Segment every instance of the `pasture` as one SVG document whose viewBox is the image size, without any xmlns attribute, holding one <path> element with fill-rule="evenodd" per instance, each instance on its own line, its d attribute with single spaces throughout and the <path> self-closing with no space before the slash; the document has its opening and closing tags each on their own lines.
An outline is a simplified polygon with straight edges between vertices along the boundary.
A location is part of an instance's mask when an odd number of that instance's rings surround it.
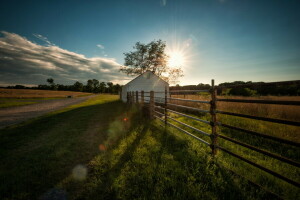
<svg viewBox="0 0 300 200">
<path fill-rule="evenodd" d="M 66 91 L 57 91 L 45 90 L 23 89 L 12 89 L 0 88 L 0 108 L 5 108 L 19 106 L 34 104 L 41 102 L 41 101 L 55 99 L 65 98 L 69 96 L 76 97 L 81 97 L 85 96 L 92 95 L 91 93 L 78 92 Z"/>
<path fill-rule="evenodd" d="M 64 91 L 57 91 L 45 90 L 25 89 L 14 89 L 0 88 L 0 99 L 9 99 L 13 98 L 18 99 L 40 99 L 59 98 L 64 98 L 68 96 L 78 97 L 82 96 L 91 95 L 91 93 L 80 92 Z"/>
<path fill-rule="evenodd" d="M 210 155 L 211 150 L 198 141 L 170 127 L 164 128 L 158 120 L 150 121 L 145 119 L 137 106 L 130 106 L 119 101 L 117 95 L 99 95 L 84 102 L 47 115 L 18 126 L 0 130 L 0 177 L 1 181 L 0 186 L 1 199 L 146 199 L 277 199 L 278 197 L 254 185 L 242 177 L 231 173 L 232 170 L 245 177 L 262 185 L 267 189 L 287 199 L 296 199 L 299 195 L 299 189 L 278 180 L 236 159 L 220 153 L 214 158 Z M 244 149 L 228 142 L 220 141 L 233 150 L 265 164 L 275 170 L 281 171 L 299 181 L 299 170 Z M 289 127 L 279 128 L 266 123 L 238 120 L 221 116 L 223 120 L 227 120 L 253 129 L 262 131 L 272 129 L 269 133 L 292 139 L 298 138 L 297 131 Z M 281 154 L 286 154 L 291 158 L 299 160 L 299 149 L 287 151 L 286 147 L 276 143 L 267 144 L 254 137 L 250 137 L 223 129 L 224 134 L 231 134 L 244 140 L 248 140 L 254 145 L 262 145 Z M 209 132 L 211 127 L 173 115 L 173 117 Z M 208 115 L 196 115 L 203 119 L 207 119 Z M 240 112 L 246 112 L 246 108 L 241 107 Z"/>
<path fill-rule="evenodd" d="M 13 107 L 27 105 L 39 103 L 37 101 L 27 100 L 23 101 L 17 100 L 4 99 L 0 99 L 0 108 L 4 108 Z"/>
<path fill-rule="evenodd" d="M 300 194 L 299 188 L 283 181 L 279 180 L 272 176 L 223 152 L 219 151 L 216 159 L 219 164 L 243 176 L 247 179 L 257 184 L 266 189 L 275 193 L 284 198 L 294 199 Z M 244 103 L 222 102 L 217 102 L 217 110 L 227 111 L 235 113 L 246 114 L 254 116 L 265 117 L 300 122 L 300 110 L 299 106 L 283 105 L 254 104 Z M 257 132 L 295 142 L 300 142 L 300 127 L 261 121 L 239 117 L 221 114 L 217 114 L 218 122 L 248 130 Z M 299 168 L 282 162 L 246 148 L 240 146 L 225 140 L 219 137 L 218 144 L 228 150 L 263 166 L 298 182 L 300 181 Z M 299 148 L 274 141 L 251 135 L 238 131 L 219 126 L 217 130 L 218 133 L 242 142 L 276 154 L 298 162 L 300 153 Z M 299 101 L 300 97 L 278 97 L 272 96 L 250 97 L 241 97 L 233 96 L 227 97 L 221 96 L 217 98 L 264 100 L 291 101 Z M 207 133 L 211 133 L 211 129 L 210 125 L 203 124 L 175 114 L 170 113 L 171 117 L 179 121 L 193 126 Z M 178 104 L 191 107 L 195 107 L 209 111 L 209 106 L 201 103 L 187 102 L 172 100 L 172 104 Z M 172 98 L 181 98 L 197 100 L 210 100 L 209 95 L 172 95 Z M 194 113 L 194 116 L 207 121 L 211 120 L 210 114 L 200 113 Z M 210 141 L 210 138 L 202 135 L 190 129 L 186 130 L 207 141 Z M 181 124 L 171 121 L 176 125 L 182 128 L 187 129 Z"/>
</svg>

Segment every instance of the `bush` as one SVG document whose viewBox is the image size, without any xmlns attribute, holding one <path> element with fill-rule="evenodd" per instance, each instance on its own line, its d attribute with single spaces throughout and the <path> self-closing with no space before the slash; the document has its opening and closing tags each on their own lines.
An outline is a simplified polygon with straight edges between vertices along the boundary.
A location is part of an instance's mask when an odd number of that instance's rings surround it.
<svg viewBox="0 0 300 200">
<path fill-rule="evenodd" d="M 233 88 L 227 93 L 230 95 L 246 96 L 254 96 L 258 93 L 257 92 L 256 90 L 252 90 L 248 88 Z"/>
</svg>

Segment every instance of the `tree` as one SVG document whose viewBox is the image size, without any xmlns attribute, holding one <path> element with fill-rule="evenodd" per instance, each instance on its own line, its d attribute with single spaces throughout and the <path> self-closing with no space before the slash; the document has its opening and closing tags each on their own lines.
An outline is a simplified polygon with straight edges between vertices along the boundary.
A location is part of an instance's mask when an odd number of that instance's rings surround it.
<svg viewBox="0 0 300 200">
<path fill-rule="evenodd" d="M 178 68 L 172 68 L 168 66 L 168 60 L 169 56 L 165 53 L 166 43 L 161 40 L 156 40 L 158 41 L 153 41 L 148 44 L 144 44 L 137 42 L 134 47 L 135 51 L 127 53 L 124 53 L 125 57 L 125 61 L 124 66 L 120 66 L 120 71 L 125 73 L 128 75 L 138 75 L 142 74 L 147 71 L 150 71 L 160 77 L 166 81 L 170 83 L 176 83 L 179 78 L 183 76 L 183 72 L 180 67 Z"/>
<path fill-rule="evenodd" d="M 105 82 L 101 82 L 99 85 L 99 89 L 101 93 L 105 93 L 106 87 L 106 83 Z"/>
<path fill-rule="evenodd" d="M 48 78 L 47 81 L 50 85 L 53 85 L 54 83 L 54 79 L 52 78 Z"/>
<path fill-rule="evenodd" d="M 121 91 L 121 86 L 118 84 L 114 85 L 113 84 L 112 93 L 117 94 Z"/>
<path fill-rule="evenodd" d="M 53 78 L 48 78 L 47 81 L 50 85 L 50 87 L 52 90 L 56 90 L 57 89 L 57 85 L 55 85 L 54 80 Z"/>
<path fill-rule="evenodd" d="M 76 81 L 73 86 L 75 91 L 78 91 L 82 92 L 83 90 L 83 84 L 77 81 Z"/>
<path fill-rule="evenodd" d="M 232 95 L 237 96 L 235 95 L 244 96 L 254 96 L 258 93 L 257 92 L 256 90 L 252 90 L 248 88 L 231 88 L 228 93 L 230 95 Z"/>
<path fill-rule="evenodd" d="M 99 81 L 95 79 L 92 80 L 93 84 L 93 92 L 97 93 L 98 91 L 99 93 Z"/>
<path fill-rule="evenodd" d="M 92 80 L 88 80 L 87 83 L 86 88 L 88 92 L 92 92 L 93 90 L 93 81 Z"/>
<path fill-rule="evenodd" d="M 107 82 L 108 89 L 108 93 L 112 93 L 113 91 L 112 92 L 113 87 L 113 83 L 111 82 Z"/>
</svg>

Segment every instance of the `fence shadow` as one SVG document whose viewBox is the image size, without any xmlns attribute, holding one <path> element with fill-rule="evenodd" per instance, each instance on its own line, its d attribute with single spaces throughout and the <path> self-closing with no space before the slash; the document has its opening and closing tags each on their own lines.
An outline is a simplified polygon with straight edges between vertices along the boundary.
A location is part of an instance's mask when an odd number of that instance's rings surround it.
<svg viewBox="0 0 300 200">
<path fill-rule="evenodd" d="M 174 161 L 175 160 L 180 163 L 182 169 L 187 172 L 186 177 L 192 175 L 196 178 L 195 183 L 199 184 L 199 189 L 202 182 L 205 186 L 206 191 L 203 191 L 203 194 L 209 192 L 209 191 L 215 195 L 216 199 L 248 199 L 255 198 L 272 199 L 277 199 L 278 197 L 266 192 L 262 190 L 256 186 L 248 184 L 247 180 L 240 179 L 224 168 L 216 163 L 215 161 L 210 159 L 210 155 L 200 155 L 194 152 L 189 149 L 189 141 L 185 140 L 179 139 L 172 133 L 172 128 L 167 128 L 167 130 L 163 128 L 155 126 L 150 126 L 154 136 L 162 145 L 161 152 L 166 152 L 174 157 Z M 193 195 L 188 193 L 188 188 L 185 195 L 187 199 L 194 199 Z M 182 188 L 183 194 L 186 187 L 185 183 L 184 185 L 179 184 Z M 162 162 L 159 156 L 158 163 Z M 209 148 L 207 147 L 203 145 L 203 148 Z M 207 199 L 212 197 L 206 196 Z M 253 195 L 255 196 L 248 196 Z"/>
<path fill-rule="evenodd" d="M 116 178 L 120 176 L 121 172 L 127 162 L 132 162 L 132 158 L 134 153 L 140 144 L 140 142 L 144 139 L 145 135 L 149 128 L 149 125 L 140 125 L 140 127 L 133 127 L 139 129 L 138 133 L 134 140 L 130 144 L 114 164 L 108 163 L 108 168 L 101 168 L 101 165 L 95 166 L 93 170 L 97 170 L 97 168 L 104 171 L 103 173 L 97 174 L 97 172 L 91 172 L 91 176 L 95 177 L 99 180 L 95 185 L 95 181 L 92 188 L 87 187 L 76 199 L 118 199 L 118 193 L 113 185 Z M 112 154 L 105 155 L 106 162 L 111 160 Z"/>
<path fill-rule="evenodd" d="M 48 116 L 42 117 L 20 126 L 0 130 L 0 180 L 1 178 L 0 188 L 1 198 L 26 199 L 37 199 L 40 195 L 71 174 L 75 166 L 79 164 L 84 166 L 98 154 L 100 154 L 99 145 L 105 142 L 112 134 L 109 130 L 119 131 L 119 129 L 114 129 L 115 125 L 120 125 L 120 129 L 125 129 L 122 125 L 125 114 L 129 112 L 124 104 L 119 101 L 112 101 L 112 102 L 77 108 L 64 112 Z M 112 136 L 120 138 L 120 133 Z M 114 140 L 117 144 L 118 139 Z"/>
</svg>

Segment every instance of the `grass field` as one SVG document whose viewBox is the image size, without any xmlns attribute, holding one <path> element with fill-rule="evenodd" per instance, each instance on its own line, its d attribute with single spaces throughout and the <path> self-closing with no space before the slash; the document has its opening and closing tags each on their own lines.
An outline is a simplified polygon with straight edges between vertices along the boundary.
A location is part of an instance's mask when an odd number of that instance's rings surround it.
<svg viewBox="0 0 300 200">
<path fill-rule="evenodd" d="M 43 90 L 21 89 L 8 89 L 0 88 L 0 108 L 5 108 L 19 106 L 34 104 L 39 103 L 39 100 L 45 100 L 58 99 L 65 98 L 69 96 L 75 97 L 79 97 L 91 95 L 93 94 L 89 93 L 80 92 L 64 91 L 57 91 Z"/>
<path fill-rule="evenodd" d="M 214 160 L 210 154 L 210 149 L 194 139 L 171 128 L 166 131 L 156 121 L 152 122 L 143 120 L 142 114 L 134 107 L 130 108 L 118 100 L 118 96 L 108 95 L 100 95 L 83 103 L 47 115 L 15 127 L 0 130 L 0 189 L 1 199 L 74 199 L 232 199 L 276 199 L 276 198 L 241 178 L 230 173 L 223 167 L 228 167 L 278 193 L 288 199 L 296 199 L 299 195 L 299 190 L 273 178 L 241 162 L 220 153 Z M 268 160 L 255 154 L 250 153 L 241 148 L 237 149 L 231 144 L 223 144 L 237 151 L 241 151 L 256 161 L 272 166 L 280 171 L 286 170 L 289 175 L 299 179 L 299 171 L 284 167 L 273 160 Z M 185 121 L 206 131 L 210 131 L 208 127 L 189 121 Z M 299 158 L 299 149 L 288 153 L 289 156 Z M 270 144 L 270 148 L 275 149 L 274 145 L 279 144 Z M 187 119 L 177 118 L 184 121 Z M 202 119 L 208 117 L 203 115 Z"/>
<path fill-rule="evenodd" d="M 4 108 L 11 107 L 20 106 L 34 104 L 39 102 L 31 101 L 33 100 L 29 101 L 31 100 L 27 101 L 23 101 L 9 100 L 4 99 L 6 100 L 4 100 L 0 99 L 0 108 Z"/>
<path fill-rule="evenodd" d="M 122 120 L 125 106 L 117 100 L 117 96 L 107 95 L 91 99 L 85 102 L 45 116 L 16 127 L 0 130 L 0 177 L 1 181 L 0 189 L 1 199 L 35 199 L 53 187 L 71 173 L 72 169 L 79 164 L 85 165 L 96 155 L 99 153 L 99 145 L 103 142 L 107 140 L 109 127 L 112 126 L 111 123 L 117 123 Z"/>
<path fill-rule="evenodd" d="M 230 169 L 263 186 L 285 198 L 294 199 L 300 195 L 299 189 L 275 178 L 274 177 L 238 160 L 223 152 L 219 152 L 219 155 L 217 156 L 218 162 Z M 300 121 L 300 110 L 299 106 L 270 105 L 256 104 L 217 102 L 217 109 L 220 110 L 251 115 L 296 121 Z M 293 141 L 300 142 L 300 128 L 295 126 L 285 125 L 237 117 L 218 114 L 218 121 L 238 127 Z M 277 160 L 245 148 L 219 138 L 219 144 L 227 149 L 252 161 L 268 168 L 300 183 L 300 172 L 299 168 L 281 162 Z M 227 128 L 219 127 L 217 132 L 243 142 L 259 148 L 288 158 L 300 162 L 300 149 L 292 146 L 250 135 L 242 132 L 231 130 Z M 212 133 L 210 126 L 193 121 L 186 118 L 171 115 L 176 119 L 198 128 L 208 133 Z M 247 99 L 258 99 L 299 101 L 300 97 L 248 97 Z M 198 104 L 186 102 L 173 101 L 173 103 L 205 109 L 209 111 L 209 105 Z M 209 96 L 195 95 L 186 95 L 185 98 L 189 99 L 210 100 Z M 210 115 L 198 113 L 194 116 L 210 121 Z M 201 135 L 186 128 L 185 129 L 210 142 L 210 138 Z M 176 95 L 175 98 L 184 98 L 184 95 Z M 246 99 L 241 97 L 231 97 L 229 98 Z M 180 124 L 171 122 L 181 127 Z"/>
<path fill-rule="evenodd" d="M 231 112 L 251 115 L 256 116 L 265 117 L 295 121 L 300 121 L 300 107 L 298 106 L 277 105 L 240 103 L 224 102 L 217 102 L 217 110 L 219 110 Z M 279 125 L 279 124 L 246 119 L 218 114 L 218 120 L 222 122 L 230 124 L 243 128 L 255 131 L 261 132 L 279 137 L 283 137 L 290 140 L 295 140 L 300 142 L 300 138 L 299 135 L 300 131 L 300 127 L 296 127 L 285 125 Z M 269 96 L 253 97 L 243 97 L 231 96 L 227 97 L 221 96 L 217 98 L 251 99 L 266 100 L 300 101 L 300 97 L 291 96 L 291 97 L 286 96 L 284 97 Z M 209 110 L 209 104 L 196 103 L 177 101 L 173 101 L 173 103 Z M 178 98 L 182 98 L 200 100 L 211 100 L 209 95 L 202 96 L 204 95 L 172 95 L 173 97 Z"/>
<path fill-rule="evenodd" d="M 53 98 L 64 98 L 68 96 L 78 97 L 82 96 L 91 95 L 91 93 L 78 92 L 66 91 L 57 91 L 43 90 L 23 89 L 12 89 L 0 88 L 0 99 L 7 98 L 28 99 L 32 99 L 41 98 L 43 99 L 48 98 L 46 99 Z"/>
</svg>

